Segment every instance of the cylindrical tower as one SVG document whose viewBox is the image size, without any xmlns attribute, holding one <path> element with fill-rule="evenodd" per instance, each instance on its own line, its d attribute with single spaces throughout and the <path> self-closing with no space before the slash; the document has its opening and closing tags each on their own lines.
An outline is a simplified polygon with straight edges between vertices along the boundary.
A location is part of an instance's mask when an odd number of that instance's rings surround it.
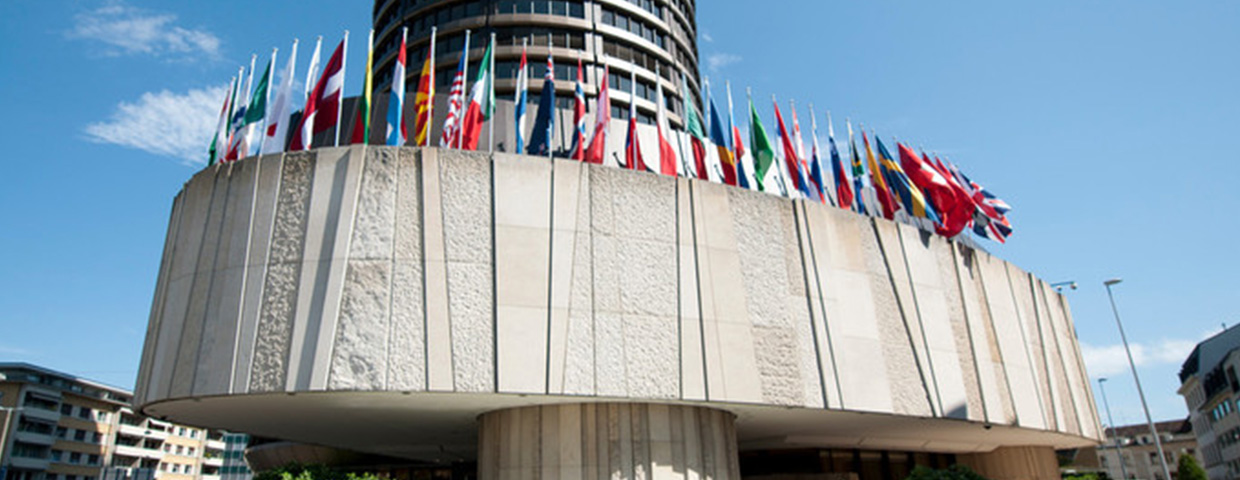
<svg viewBox="0 0 1240 480">
<path fill-rule="evenodd" d="M 663 85 L 671 125 L 680 126 L 684 91 L 700 104 L 694 0 L 375 0 L 374 13 L 377 91 L 384 92 L 389 84 L 401 38 L 401 27 L 409 27 L 407 76 L 410 89 L 415 89 L 430 44 L 432 27 L 438 27 L 435 57 L 438 94 L 448 93 L 464 43 L 466 30 L 471 31 L 470 62 L 480 61 L 492 33 L 496 34 L 496 92 L 501 102 L 512 99 L 523 41 L 529 41 L 530 78 L 541 78 L 548 53 L 555 59 L 558 102 L 560 109 L 570 109 L 578 59 L 583 63 L 586 97 L 595 97 L 605 64 L 609 66 L 613 119 L 627 120 L 630 101 L 630 72 L 636 75 L 638 122 L 652 123 L 656 112 L 655 93 L 656 71 Z M 542 89 L 541 81 L 530 81 L 530 102 L 536 104 Z"/>
</svg>

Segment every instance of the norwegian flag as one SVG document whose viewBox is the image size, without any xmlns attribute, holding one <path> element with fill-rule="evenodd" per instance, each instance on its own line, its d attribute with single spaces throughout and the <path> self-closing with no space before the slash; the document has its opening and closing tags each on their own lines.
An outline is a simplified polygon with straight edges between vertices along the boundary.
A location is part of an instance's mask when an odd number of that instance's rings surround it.
<svg viewBox="0 0 1240 480">
<path fill-rule="evenodd" d="M 599 95 L 596 99 L 596 120 L 595 129 L 584 157 L 585 161 L 596 164 L 602 164 L 604 160 L 604 152 L 606 145 L 606 132 L 611 119 L 611 106 L 608 82 L 609 74 L 609 68 L 605 65 L 600 87 Z"/>
<path fill-rule="evenodd" d="M 575 127 L 570 157 L 572 159 L 581 161 L 585 159 L 586 129 L 586 102 L 583 87 L 583 70 L 581 60 L 578 59 L 577 79 L 575 85 L 574 123 Z"/>
<path fill-rule="evenodd" d="M 469 32 L 467 30 L 463 50 L 450 92 L 447 115 L 445 119 L 440 142 L 440 147 L 455 147 L 459 144 L 461 129 L 461 118 L 463 114 L 464 99 L 465 95 L 464 89 L 469 47 Z"/>
</svg>

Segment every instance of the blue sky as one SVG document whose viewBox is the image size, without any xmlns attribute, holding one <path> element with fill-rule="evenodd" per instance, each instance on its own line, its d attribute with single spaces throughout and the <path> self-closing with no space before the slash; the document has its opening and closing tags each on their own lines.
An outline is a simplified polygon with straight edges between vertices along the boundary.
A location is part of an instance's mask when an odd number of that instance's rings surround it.
<svg viewBox="0 0 1240 480">
<path fill-rule="evenodd" d="M 1014 206 L 1015 233 L 1008 245 L 987 248 L 1049 281 L 1076 280 L 1081 288 L 1068 293 L 1092 378 L 1104 375 L 1117 424 L 1143 420 L 1101 281 L 1114 275 L 1126 278 L 1115 290 L 1156 420 L 1186 416 L 1175 373 L 1193 343 L 1237 321 L 1236 251 L 1238 190 L 1233 185 L 1240 166 L 1233 144 L 1240 127 L 1240 57 L 1234 53 L 1240 42 L 1240 2 L 958 2 L 781 0 L 776 8 L 756 10 L 748 0 L 702 0 L 698 14 L 702 71 L 716 86 L 729 79 L 738 90 L 750 85 L 758 98 L 813 102 L 821 117 L 827 111 L 947 156 Z M 29 361 L 132 389 L 172 197 L 201 164 L 207 141 L 195 134 L 212 128 L 226 81 L 255 52 L 263 63 L 273 46 L 285 53 L 294 37 L 302 39 L 299 67 L 304 69 L 314 37 L 321 34 L 329 50 L 345 28 L 353 31 L 352 59 L 362 59 L 371 3 L 324 1 L 202 2 L 19 0 L 0 2 L 0 78 L 9 106 L 0 124 L 6 158 L 0 180 L 0 360 Z M 360 62 L 351 62 L 347 93 L 360 92 Z"/>
</svg>

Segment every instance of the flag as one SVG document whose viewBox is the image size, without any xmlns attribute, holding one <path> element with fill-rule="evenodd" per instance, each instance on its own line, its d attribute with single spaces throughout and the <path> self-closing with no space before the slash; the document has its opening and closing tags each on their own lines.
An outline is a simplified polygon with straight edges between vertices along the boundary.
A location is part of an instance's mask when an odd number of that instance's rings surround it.
<svg viewBox="0 0 1240 480">
<path fill-rule="evenodd" d="M 282 81 L 277 91 L 275 100 L 267 118 L 263 141 L 260 148 L 262 153 L 283 152 L 285 147 L 290 118 L 293 82 L 297 53 L 298 41 L 294 40 L 288 62 L 282 74 Z"/>
<path fill-rule="evenodd" d="M 659 163 L 660 173 L 671 176 L 677 176 L 677 157 L 669 141 L 670 130 L 666 115 L 666 103 L 662 88 L 661 75 L 656 67 L 656 96 L 657 110 L 656 125 L 658 137 L 659 157 Z"/>
<path fill-rule="evenodd" d="M 637 134 L 636 85 L 635 71 L 631 71 L 631 86 L 629 107 L 628 126 L 626 134 L 625 155 L 625 166 L 630 169 L 635 170 L 641 168 L 647 170 L 641 150 Z"/>
<path fill-rule="evenodd" d="M 403 113 L 406 87 L 406 65 L 407 35 L 408 31 L 407 27 L 402 29 L 402 38 L 393 72 L 387 117 L 387 125 L 385 133 L 385 144 L 391 146 L 404 146 L 407 142 L 407 131 Z"/>
<path fill-rule="evenodd" d="M 359 104 L 355 107 L 357 118 L 354 123 L 351 144 L 369 144 L 371 129 L 370 125 L 372 104 L 373 76 L 374 31 L 372 28 L 369 33 L 367 59 L 366 63 L 363 93 L 358 100 Z"/>
<path fill-rule="evenodd" d="M 322 37 L 320 36 L 316 41 L 316 46 L 311 58 L 304 87 L 304 102 L 301 119 L 298 128 L 293 131 L 293 136 L 288 149 L 294 151 L 303 150 L 310 147 L 313 131 L 313 121 L 307 122 L 306 120 L 315 110 L 311 94 L 315 84 L 315 74 L 318 70 L 320 62 Z"/>
<path fill-rule="evenodd" d="M 828 134 L 831 159 L 836 192 L 837 206 L 843 209 L 852 209 L 854 202 L 854 194 L 848 172 L 843 165 L 834 136 L 833 122 L 829 111 L 828 113 Z"/>
<path fill-rule="evenodd" d="M 864 214 L 869 213 L 865 203 L 865 197 L 866 169 L 857 148 L 850 120 L 846 119 L 846 123 L 848 132 L 850 149 L 850 158 L 855 196 L 854 206 L 857 213 Z"/>
<path fill-rule="evenodd" d="M 909 179 L 906 172 L 895 161 L 892 156 L 885 148 L 880 139 L 876 136 L 875 141 L 884 178 L 901 201 L 905 210 L 912 216 L 918 218 L 926 218 L 936 224 L 940 223 L 940 217 L 921 191 Z"/>
<path fill-rule="evenodd" d="M 1005 215 L 1011 209 L 1006 203 L 977 183 L 972 181 L 966 176 L 953 164 L 949 162 L 947 167 L 960 185 L 968 191 L 976 208 L 973 219 L 974 225 L 974 233 L 983 238 L 992 239 L 1004 244 L 1006 239 L 1012 232 L 1012 227 Z"/>
<path fill-rule="evenodd" d="M 229 140 L 225 156 L 225 161 L 232 161 L 239 158 L 239 152 L 243 150 L 245 121 L 248 104 L 251 98 L 250 94 L 253 80 L 254 63 L 257 55 L 252 55 L 250 68 L 244 85 L 238 92 L 239 96 L 230 118 Z M 243 66 L 238 74 L 246 74 Z"/>
<path fill-rule="evenodd" d="M 769 187 L 765 184 L 764 179 L 774 163 L 774 149 L 750 97 L 749 104 L 751 117 L 750 121 L 751 153 L 754 165 L 754 176 L 758 189 L 762 191 L 770 191 L 769 188 L 775 188 L 774 184 Z"/>
<path fill-rule="evenodd" d="M 734 120 L 733 109 L 733 101 L 730 86 L 730 82 L 725 82 L 728 100 L 728 124 L 730 139 L 729 143 L 736 163 L 736 172 L 738 186 L 748 189 L 751 188 L 748 180 L 746 171 L 744 167 L 744 156 L 745 151 L 743 139 L 737 126 Z"/>
<path fill-rule="evenodd" d="M 586 139 L 586 127 L 585 123 L 586 107 L 586 103 L 583 86 L 583 73 L 582 62 L 578 58 L 578 64 L 574 95 L 574 132 L 570 156 L 571 159 L 584 161 L 585 157 Z"/>
<path fill-rule="evenodd" d="M 787 169 L 788 180 L 792 183 L 789 187 L 797 189 L 811 199 L 808 187 L 803 180 L 801 174 L 799 157 L 790 137 L 778 106 L 777 102 L 773 102 L 777 124 L 778 132 L 783 149 L 785 165 Z"/>
<path fill-rule="evenodd" d="M 877 199 L 882 208 L 882 213 L 883 217 L 889 220 L 894 219 L 894 215 L 900 208 L 887 185 L 887 183 L 884 178 L 883 172 L 875 158 L 874 151 L 864 130 L 863 129 L 862 136 L 866 151 L 866 155 L 872 181 Z"/>
<path fill-rule="evenodd" d="M 902 168 L 912 184 L 919 188 L 930 204 L 939 215 L 939 221 L 936 227 L 936 233 L 948 237 L 952 237 L 959 233 L 971 219 L 973 209 L 960 210 L 967 205 L 957 199 L 955 190 L 940 172 L 905 144 L 897 143 Z"/>
<path fill-rule="evenodd" d="M 460 144 L 460 125 L 463 112 L 465 77 L 468 64 L 469 41 L 470 33 L 467 29 L 465 37 L 464 47 L 458 63 L 458 68 L 454 77 L 449 96 L 447 117 L 445 118 L 440 143 L 440 147 L 457 148 Z"/>
<path fill-rule="evenodd" d="M 526 118 L 528 99 L 528 72 L 526 51 L 527 47 L 523 44 L 522 55 L 517 74 L 517 84 L 515 94 L 515 152 L 519 153 L 525 151 L 525 145 L 524 126 L 526 122 Z"/>
<path fill-rule="evenodd" d="M 539 110 L 534 123 L 530 144 L 527 150 L 528 154 L 544 156 L 551 154 L 552 150 L 551 144 L 554 132 L 556 102 L 555 97 L 555 88 L 554 65 L 552 56 L 548 53 L 544 82 L 540 96 Z"/>
<path fill-rule="evenodd" d="M 683 101 L 684 122 L 685 130 L 689 135 L 694 161 L 694 167 L 697 178 L 704 180 L 709 179 L 706 163 L 705 134 L 702 117 L 693 103 L 683 75 L 679 78 L 682 88 L 681 94 Z"/>
<path fill-rule="evenodd" d="M 817 131 L 816 118 L 812 104 L 810 105 L 811 125 L 811 158 L 808 171 L 810 183 L 811 193 L 816 194 L 820 202 L 825 204 L 830 197 L 829 192 L 823 181 L 820 148 Z M 835 146 L 833 138 L 833 133 L 831 132 L 829 140 L 830 153 L 834 162 L 838 163 L 838 153 Z M 797 122 L 794 108 L 794 124 L 798 123 Z M 831 127 L 829 123 L 829 132 Z"/>
<path fill-rule="evenodd" d="M 436 40 L 436 28 L 432 27 L 430 46 L 420 75 L 418 88 L 415 98 L 414 113 L 414 146 L 429 146 L 433 120 L 433 111 L 435 91 L 435 79 L 434 59 Z"/>
<path fill-rule="evenodd" d="M 323 132 L 339 124 L 339 112 L 342 89 L 344 81 L 344 52 L 347 42 L 347 33 L 345 38 L 338 46 L 328 61 L 309 97 L 302 120 L 302 126 L 294 140 L 294 150 L 301 150 L 309 147 L 313 135 Z"/>
<path fill-rule="evenodd" d="M 712 98 L 710 105 L 711 119 L 710 138 L 717 148 L 723 176 L 723 182 L 728 185 L 737 186 L 737 163 L 728 144 L 728 137 L 724 132 L 724 127 L 721 121 L 718 108 Z"/>
<path fill-rule="evenodd" d="M 609 67 L 604 64 L 604 72 L 602 76 L 599 94 L 596 100 L 596 121 L 594 130 L 585 155 L 585 161 L 596 164 L 603 164 L 606 146 L 606 135 L 611 118 L 611 107 L 609 89 Z"/>
<path fill-rule="evenodd" d="M 976 211 L 977 207 L 967 189 L 959 183 L 957 179 L 943 163 L 936 156 L 931 163 L 931 158 L 923 153 L 922 158 L 944 178 L 953 192 L 958 203 L 956 210 L 948 214 L 944 224 L 945 231 L 943 235 L 949 237 L 953 237 L 958 234 L 973 223 L 973 217 Z"/>
<path fill-rule="evenodd" d="M 213 135 L 209 148 L 208 165 L 213 165 L 219 158 L 219 148 L 222 142 L 227 142 L 225 128 L 228 126 L 229 112 L 233 98 L 236 89 L 237 77 L 230 80 L 230 86 L 225 92 L 224 102 L 223 102 L 216 129 Z"/>
<path fill-rule="evenodd" d="M 477 150 L 482 128 L 484 122 L 490 120 L 494 113 L 495 107 L 495 99 L 493 73 L 491 66 L 493 58 L 494 39 L 486 49 L 470 94 L 470 102 L 465 114 L 462 125 L 463 133 L 462 148 L 468 150 Z"/>
</svg>

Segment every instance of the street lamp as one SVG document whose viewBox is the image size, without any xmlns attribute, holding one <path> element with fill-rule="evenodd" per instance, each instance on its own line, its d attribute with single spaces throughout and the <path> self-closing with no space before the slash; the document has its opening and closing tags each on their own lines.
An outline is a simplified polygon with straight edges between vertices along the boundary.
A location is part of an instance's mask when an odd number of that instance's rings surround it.
<svg viewBox="0 0 1240 480">
<path fill-rule="evenodd" d="M 1119 278 L 1112 278 L 1104 282 L 1117 324 L 1130 366 L 1151 434 L 1154 439 L 1161 467 L 1164 474 L 1164 480 L 1172 480 L 1164 453 L 1159 435 L 1152 420 L 1135 365 L 1126 337 L 1114 298 L 1111 287 L 1123 281 Z"/>
<path fill-rule="evenodd" d="M 1058 292 L 1062 292 L 1064 288 L 1068 288 L 1075 291 L 1078 287 L 1076 281 L 1064 281 L 1050 284 L 1050 287 L 1054 288 Z"/>
<path fill-rule="evenodd" d="M 1099 388 L 1102 396 L 1110 425 L 1113 432 L 1113 437 L 1116 450 L 1121 471 L 1122 480 L 1128 480 L 1128 475 L 1126 471 L 1125 460 L 1123 455 L 1121 443 L 1118 435 L 1118 431 L 1112 417 L 1104 387 L 1104 383 L 1108 380 L 1104 377 L 1098 379 Z"/>
</svg>

